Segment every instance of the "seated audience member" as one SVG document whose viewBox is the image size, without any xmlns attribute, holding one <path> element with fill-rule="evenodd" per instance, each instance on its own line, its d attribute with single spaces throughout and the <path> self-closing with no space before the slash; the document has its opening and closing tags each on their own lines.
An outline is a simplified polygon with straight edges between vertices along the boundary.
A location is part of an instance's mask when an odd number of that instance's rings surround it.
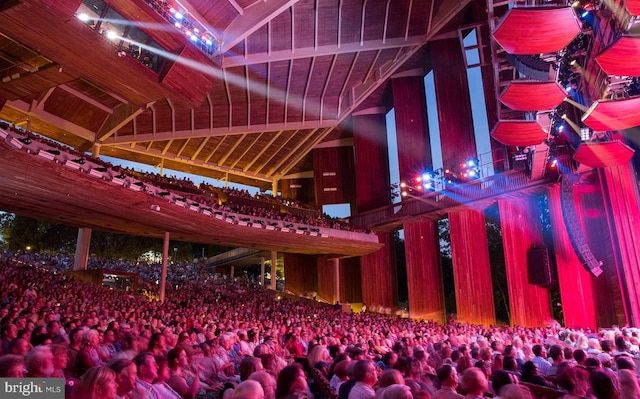
<svg viewBox="0 0 640 399">
<path fill-rule="evenodd" d="M 381 373 L 378 383 L 378 387 L 375 393 L 375 397 L 379 399 L 383 396 L 384 392 L 389 386 L 396 385 L 404 385 L 405 381 L 402 375 L 399 370 L 393 369 L 386 369 Z"/>
<path fill-rule="evenodd" d="M 374 363 L 370 360 L 358 360 L 355 364 L 353 370 L 353 378 L 355 383 L 348 396 L 348 399 L 370 399 L 376 396 L 373 387 L 378 381 L 377 371 Z"/>
<path fill-rule="evenodd" d="M 157 378 L 154 380 L 153 385 L 155 389 L 158 393 L 160 399 L 182 399 L 181 395 L 176 392 L 173 388 L 167 384 L 170 376 L 170 370 L 169 370 L 167 358 L 163 356 L 155 356 L 156 364 L 158 365 Z"/>
<path fill-rule="evenodd" d="M 536 365 L 531 361 L 526 361 L 523 367 L 523 370 L 521 374 L 520 381 L 538 385 L 550 387 L 554 387 L 553 384 L 544 379 L 542 376 L 538 375 L 538 369 Z"/>
<path fill-rule="evenodd" d="M 521 385 L 514 384 L 510 384 L 503 387 L 501 391 L 500 399 L 534 399 L 529 388 L 525 386 Z"/>
<path fill-rule="evenodd" d="M 136 381 L 136 385 L 130 396 L 131 397 L 137 399 L 160 399 L 160 395 L 153 385 L 153 382 L 158 378 L 158 366 L 154 357 L 150 352 L 143 352 L 135 356 L 132 362 L 136 365 L 138 378 Z"/>
<path fill-rule="evenodd" d="M 488 390 L 488 382 L 486 378 L 484 373 L 479 369 L 474 367 L 466 370 L 462 376 L 461 382 L 462 384 L 462 389 L 466 394 L 465 399 L 481 399 Z"/>
<path fill-rule="evenodd" d="M 0 356 L 0 378 L 24 378 L 26 373 L 25 368 L 24 357 L 18 355 L 10 354 Z"/>
<path fill-rule="evenodd" d="M 22 356 L 26 356 L 26 355 L 31 348 L 29 341 L 23 338 L 17 338 L 12 340 L 9 346 L 9 353 L 18 355 Z"/>
<path fill-rule="evenodd" d="M 387 387 L 382 394 L 381 399 L 415 399 L 409 387 L 405 385 L 399 384 L 394 384 Z M 426 396 L 422 396 L 423 399 L 428 399 L 429 397 L 427 393 Z"/>
<path fill-rule="evenodd" d="M 275 395 L 276 399 L 289 398 L 309 398 L 310 396 L 309 387 L 306 378 L 301 366 L 297 362 L 282 369 L 278 376 Z"/>
<path fill-rule="evenodd" d="M 635 399 L 640 398 L 640 389 L 637 378 L 634 372 L 624 369 L 618 372 L 618 376 L 620 384 L 620 388 L 621 394 L 620 399 Z"/>
<path fill-rule="evenodd" d="M 590 391 L 589 373 L 585 369 L 578 367 L 565 367 L 560 372 L 557 379 L 557 384 L 559 388 L 567 392 L 567 394 L 562 398 L 567 399 L 574 399 L 581 398 L 587 395 Z"/>
<path fill-rule="evenodd" d="M 54 358 L 54 370 L 50 377 L 55 378 L 65 378 L 64 370 L 66 369 L 69 358 L 68 357 L 68 349 L 65 345 L 59 344 L 55 344 L 51 346 L 51 350 Z"/>
<path fill-rule="evenodd" d="M 336 364 L 334 370 L 333 368 L 334 373 L 330 381 L 330 387 L 338 394 L 340 386 L 348 379 L 347 368 L 351 360 L 342 360 Z"/>
<path fill-rule="evenodd" d="M 500 397 L 502 396 L 502 388 L 508 385 L 513 384 L 518 384 L 519 381 L 517 376 L 514 373 L 503 370 L 498 370 L 492 375 L 491 386 L 492 389 L 495 394 Z"/>
<path fill-rule="evenodd" d="M 86 371 L 81 378 L 77 388 L 73 395 L 74 399 L 114 399 L 118 396 L 117 391 L 118 385 L 116 381 L 116 373 L 110 368 L 103 366 L 96 366 Z"/>
<path fill-rule="evenodd" d="M 265 370 L 262 364 L 261 359 L 251 356 L 247 356 L 242 359 L 239 367 L 240 375 L 240 381 L 246 381 L 250 375 L 255 372 Z"/>
<path fill-rule="evenodd" d="M 543 345 L 537 344 L 532 347 L 532 351 L 535 356 L 530 360 L 538 366 L 538 373 L 541 375 L 547 375 L 547 371 L 551 365 L 545 358 L 546 356 L 546 351 Z"/>
<path fill-rule="evenodd" d="M 602 368 L 607 371 L 614 371 L 612 370 L 613 364 L 613 358 L 607 353 L 601 353 L 597 355 L 597 358 L 600 362 Z"/>
<path fill-rule="evenodd" d="M 598 399 L 618 399 L 620 395 L 620 391 L 618 377 L 612 372 L 604 370 L 599 370 L 591 373 L 590 380 L 594 396 Z"/>
<path fill-rule="evenodd" d="M 565 357 L 563 349 L 560 345 L 552 345 L 549 350 L 549 355 L 552 360 L 552 364 L 546 371 L 544 375 L 548 377 L 556 377 L 558 373 L 559 366 L 565 362 Z"/>
<path fill-rule="evenodd" d="M 114 371 L 116 375 L 117 391 L 117 396 L 120 398 L 133 399 L 132 392 L 136 386 L 137 376 L 137 368 L 134 362 L 126 358 L 119 358 L 111 361 L 107 366 Z"/>
<path fill-rule="evenodd" d="M 617 367 L 617 371 L 624 370 L 630 370 L 635 372 L 636 370 L 636 365 L 634 361 L 633 361 L 631 357 L 622 355 L 616 358 L 615 362 Z"/>
<path fill-rule="evenodd" d="M 258 371 L 253 373 L 249 376 L 248 380 L 256 381 L 262 386 L 264 394 L 265 399 L 275 399 L 276 385 L 276 381 L 273 376 L 265 371 Z"/>
<path fill-rule="evenodd" d="M 246 380 L 237 385 L 233 391 L 232 398 L 235 399 L 265 399 L 265 394 L 261 385 L 258 381 Z"/>
<path fill-rule="evenodd" d="M 576 366 L 586 368 L 585 364 L 586 358 L 587 360 L 587 355 L 585 351 L 581 349 L 576 349 L 573 353 L 573 358 Z"/>
<path fill-rule="evenodd" d="M 25 360 L 27 371 L 27 377 L 34 378 L 49 378 L 54 371 L 54 358 L 51 349 L 47 346 L 37 346 L 32 349 L 28 353 Z"/>
<path fill-rule="evenodd" d="M 437 369 L 437 377 L 440 383 L 441 388 L 437 391 L 433 397 L 433 399 L 461 399 L 465 397 L 457 393 L 456 388 L 458 385 L 458 375 L 456 369 L 450 365 L 446 364 Z"/>
</svg>

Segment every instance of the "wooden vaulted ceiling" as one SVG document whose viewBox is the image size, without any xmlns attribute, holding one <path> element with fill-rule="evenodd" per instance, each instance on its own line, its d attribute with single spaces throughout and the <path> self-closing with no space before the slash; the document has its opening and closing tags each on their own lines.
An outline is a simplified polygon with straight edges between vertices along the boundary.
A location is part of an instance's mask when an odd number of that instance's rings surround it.
<svg viewBox="0 0 640 399">
<path fill-rule="evenodd" d="M 293 176 L 310 176 L 312 168 L 311 149 L 324 142 L 349 142 L 348 117 L 362 107 L 389 106 L 383 95 L 389 78 L 408 66 L 413 69 L 424 45 L 439 35 L 457 33 L 458 26 L 470 23 L 464 11 L 473 0 L 452 1 L 448 0 L 166 0 L 215 33 L 219 51 L 210 58 L 196 49 L 182 33 L 175 29 L 147 4 L 153 0 L 104 0 L 127 19 L 147 24 L 164 24 L 168 29 L 145 31 L 155 41 L 180 58 L 156 74 L 129 56 L 120 57 L 114 44 L 73 17 L 82 0 L 31 0 L 10 2 L 0 13 L 0 75 L 9 77 L 0 84 L 0 96 L 7 100 L 0 117 L 87 152 L 97 148 L 101 154 L 211 177 L 267 188 L 275 181 Z"/>
</svg>

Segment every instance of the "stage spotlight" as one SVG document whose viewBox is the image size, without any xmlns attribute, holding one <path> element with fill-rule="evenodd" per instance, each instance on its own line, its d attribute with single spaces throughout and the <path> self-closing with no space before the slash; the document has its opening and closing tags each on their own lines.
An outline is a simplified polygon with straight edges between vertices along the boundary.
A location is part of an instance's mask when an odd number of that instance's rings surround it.
<svg viewBox="0 0 640 399">
<path fill-rule="evenodd" d="M 479 162 L 477 158 L 471 158 L 466 161 L 466 166 L 470 168 L 477 167 L 479 164 Z"/>
<path fill-rule="evenodd" d="M 431 175 L 428 173 L 424 173 L 422 176 L 422 180 L 426 182 L 430 181 L 431 179 Z"/>
<path fill-rule="evenodd" d="M 190 40 L 195 43 L 198 42 L 198 38 L 197 36 L 192 34 L 190 37 Z"/>
<path fill-rule="evenodd" d="M 582 18 L 586 18 L 589 14 L 589 11 L 585 11 L 583 12 L 582 12 L 581 16 Z"/>
<path fill-rule="evenodd" d="M 552 168 L 556 168 L 558 164 L 558 160 L 555 158 L 553 159 L 552 160 L 550 166 Z"/>
<path fill-rule="evenodd" d="M 89 16 L 85 13 L 79 13 L 77 17 L 80 21 L 85 22 L 87 22 L 89 20 Z"/>
<path fill-rule="evenodd" d="M 469 171 L 468 174 L 469 177 L 476 177 L 477 175 L 476 171 L 472 169 L 472 170 Z"/>
<path fill-rule="evenodd" d="M 109 30 L 106 33 L 106 37 L 110 40 L 115 40 L 118 36 L 118 35 L 115 31 Z"/>
<path fill-rule="evenodd" d="M 181 12 L 177 11 L 178 12 L 175 12 L 174 16 L 177 20 L 181 20 L 185 17 L 184 16 Z"/>
</svg>

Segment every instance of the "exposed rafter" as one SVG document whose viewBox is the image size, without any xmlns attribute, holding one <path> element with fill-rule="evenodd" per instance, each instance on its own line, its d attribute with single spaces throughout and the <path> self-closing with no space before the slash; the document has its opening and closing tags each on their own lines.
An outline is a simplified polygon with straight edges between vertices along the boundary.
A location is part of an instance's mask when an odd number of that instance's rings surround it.
<svg viewBox="0 0 640 399">
<path fill-rule="evenodd" d="M 95 141 L 95 133 L 89 130 L 50 113 L 44 110 L 44 102 L 32 101 L 30 104 L 20 100 L 15 101 L 7 101 L 4 107 L 12 107 L 22 112 L 28 116 L 26 117 L 34 117 L 70 132 L 86 140 L 93 142 Z"/>
<path fill-rule="evenodd" d="M 118 136 L 110 137 L 101 144 L 106 145 L 116 145 L 152 141 L 158 141 L 174 139 L 184 139 L 211 136 L 221 136 L 245 134 L 250 133 L 273 132 L 284 130 L 292 130 L 322 128 L 332 127 L 337 124 L 337 120 L 324 120 L 320 121 L 293 122 L 285 123 L 274 123 L 266 125 L 257 125 L 245 126 L 247 125 L 218 128 L 204 129 L 186 130 L 171 132 L 140 134 L 132 136 Z"/>
<path fill-rule="evenodd" d="M 258 2 L 246 9 L 243 15 L 237 17 L 225 30 L 221 35 L 222 42 L 221 53 L 225 53 L 260 28 L 266 23 L 292 6 L 300 0 L 270 0 Z"/>
<path fill-rule="evenodd" d="M 393 38 L 347 43 L 342 43 L 319 46 L 318 47 L 296 48 L 295 51 L 289 50 L 272 51 L 271 53 L 250 54 L 247 56 L 239 56 L 227 57 L 222 60 L 222 64 L 224 68 L 242 65 L 250 65 L 304 58 L 316 57 L 365 51 L 380 50 L 402 47 L 423 45 L 427 39 L 426 35 L 403 38 Z"/>
</svg>

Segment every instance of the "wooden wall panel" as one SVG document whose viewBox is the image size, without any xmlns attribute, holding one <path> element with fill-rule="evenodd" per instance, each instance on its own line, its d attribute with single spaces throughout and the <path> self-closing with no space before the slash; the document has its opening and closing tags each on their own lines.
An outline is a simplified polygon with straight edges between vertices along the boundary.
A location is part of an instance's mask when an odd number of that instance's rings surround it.
<svg viewBox="0 0 640 399">
<path fill-rule="evenodd" d="M 511 324 L 532 327 L 545 325 L 548 320 L 552 319 L 549 289 L 529 283 L 528 266 L 528 253 L 534 247 L 544 246 L 540 215 L 540 211 L 537 205 L 535 197 L 498 200 L 498 202 L 504 252 L 510 306 Z"/>
<path fill-rule="evenodd" d="M 411 318 L 430 320 L 440 323 L 446 322 L 446 316 L 439 243 L 438 229 L 437 222 L 405 223 L 404 228 L 407 275 L 409 314 Z"/>
<path fill-rule="evenodd" d="M 388 149 L 385 114 L 381 113 L 368 115 L 352 116 L 352 123 L 354 145 L 356 197 L 356 207 L 358 212 L 366 211 L 387 205 L 391 202 L 390 193 L 390 179 L 388 155 Z"/>
<path fill-rule="evenodd" d="M 315 204 L 315 199 L 314 182 L 313 178 L 301 178 L 297 179 L 284 179 L 280 181 L 278 189 L 280 192 L 283 198 L 295 199 L 305 204 Z"/>
<path fill-rule="evenodd" d="M 339 300 L 339 293 L 337 290 L 340 288 L 336 286 L 336 280 L 339 275 L 339 262 L 336 268 L 336 261 L 328 259 L 327 255 L 317 255 L 316 257 L 318 278 L 318 296 L 329 303 L 334 303 Z"/>
<path fill-rule="evenodd" d="M 486 325 L 495 324 L 495 314 L 490 264 L 488 249 L 485 217 L 482 211 L 468 209 L 449 214 L 450 231 L 457 311 L 457 321 Z"/>
<path fill-rule="evenodd" d="M 340 259 L 340 302 L 359 303 L 363 302 L 363 297 L 361 285 L 362 281 L 360 266 L 361 258 L 357 257 L 352 258 Z"/>
<path fill-rule="evenodd" d="M 314 181 L 315 181 L 316 203 L 318 207 L 330 204 L 352 203 L 355 196 L 355 180 L 353 151 L 353 147 L 333 147 L 329 148 L 313 149 Z"/>
<path fill-rule="evenodd" d="M 311 255 L 300 254 L 284 253 L 283 255 L 284 261 L 285 289 L 299 295 L 308 291 L 318 291 L 318 279 L 317 266 L 315 256 Z"/>
<path fill-rule="evenodd" d="M 190 104 L 194 107 L 198 107 L 203 104 L 206 97 L 212 89 L 214 84 L 211 77 L 201 72 L 195 70 L 191 67 L 174 61 L 165 69 L 166 71 L 161 78 L 161 83 L 170 89 L 180 93 L 183 97 L 187 98 Z M 203 65 L 211 65 L 211 61 L 201 52 L 193 46 L 188 45 L 183 48 L 178 55 L 181 57 Z"/>
<path fill-rule="evenodd" d="M 397 272 L 393 241 L 393 235 L 390 233 L 377 233 L 379 241 L 386 246 L 371 254 L 360 257 L 360 264 L 362 280 L 362 301 L 368 306 L 381 306 L 393 308 L 397 307 L 398 298 L 397 287 Z"/>
<path fill-rule="evenodd" d="M 444 167 L 455 170 L 468 159 L 476 156 L 476 149 L 466 68 L 459 39 L 455 37 L 450 39 L 437 40 L 430 43 L 431 57 L 433 68 L 439 119 L 441 147 Z"/>
<path fill-rule="evenodd" d="M 614 249 L 615 267 L 617 271 L 619 288 L 622 294 L 622 306 L 625 318 L 624 323 L 630 325 L 638 325 L 640 321 L 640 267 L 640 250 L 637 244 L 640 240 L 640 203 L 634 170 L 629 163 L 621 166 L 597 169 L 602 183 L 603 196 L 607 204 L 605 208 L 610 223 L 611 243 Z"/>
<path fill-rule="evenodd" d="M 432 163 L 429 137 L 423 76 L 412 76 L 392 79 L 392 84 L 398 152 L 400 180 L 408 180 L 421 173 L 427 168 L 432 168 Z"/>
<path fill-rule="evenodd" d="M 594 297 L 593 276 L 583 267 L 572 246 L 565 224 L 560 198 L 560 187 L 556 185 L 549 188 L 547 192 L 557 271 L 565 325 L 569 327 L 589 327 L 595 329 L 597 324 Z"/>
</svg>

